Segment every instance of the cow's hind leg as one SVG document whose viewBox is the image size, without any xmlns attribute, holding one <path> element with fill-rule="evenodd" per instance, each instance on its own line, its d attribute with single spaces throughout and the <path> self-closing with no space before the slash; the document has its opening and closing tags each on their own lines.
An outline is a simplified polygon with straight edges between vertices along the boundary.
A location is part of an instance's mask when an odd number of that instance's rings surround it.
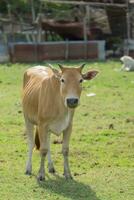
<svg viewBox="0 0 134 200">
<path fill-rule="evenodd" d="M 32 171 L 32 157 L 33 149 L 35 145 L 34 136 L 34 125 L 30 122 L 28 121 L 30 120 L 25 119 L 26 129 L 27 136 L 28 142 L 28 159 L 26 165 L 26 172 L 24 172 L 28 175 L 30 175 Z"/>
<path fill-rule="evenodd" d="M 47 155 L 48 159 L 48 169 L 50 173 L 55 173 L 55 169 L 53 165 L 53 162 L 51 156 L 50 143 L 50 134 L 49 132 L 48 139 L 48 151 Z"/>
<path fill-rule="evenodd" d="M 45 159 L 48 152 L 48 130 L 46 126 L 44 125 L 39 125 L 38 128 L 39 133 L 40 147 L 40 153 L 41 159 L 40 166 L 38 174 L 38 180 L 41 181 L 45 179 Z"/>
</svg>

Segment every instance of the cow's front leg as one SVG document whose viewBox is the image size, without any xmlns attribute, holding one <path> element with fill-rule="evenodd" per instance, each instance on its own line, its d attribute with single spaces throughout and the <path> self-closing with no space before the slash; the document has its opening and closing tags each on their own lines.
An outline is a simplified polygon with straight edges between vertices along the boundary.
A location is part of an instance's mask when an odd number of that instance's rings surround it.
<svg viewBox="0 0 134 200">
<path fill-rule="evenodd" d="M 38 174 L 38 180 L 41 181 L 45 179 L 45 160 L 48 150 L 48 130 L 46 126 L 44 125 L 39 125 L 38 129 L 39 131 L 40 148 L 40 153 L 41 159 L 40 166 Z"/>
<path fill-rule="evenodd" d="M 29 120 L 25 118 L 26 129 L 26 133 L 28 138 L 28 143 L 29 149 L 28 154 L 28 158 L 26 166 L 26 172 L 24 172 L 28 175 L 31 175 L 32 169 L 32 157 L 33 149 L 35 144 L 34 137 L 33 128 L 34 128 L 33 124 L 29 122 Z"/>
<path fill-rule="evenodd" d="M 51 156 L 51 152 L 50 143 L 50 132 L 48 135 L 48 151 L 47 155 L 48 159 L 48 169 L 50 173 L 55 173 L 55 170 Z"/>
<path fill-rule="evenodd" d="M 70 137 L 72 129 L 72 125 L 70 123 L 70 125 L 63 133 L 63 140 L 62 151 L 64 159 L 64 175 L 66 179 L 72 179 L 71 173 L 70 170 L 68 158 L 69 152 L 69 145 Z"/>
</svg>

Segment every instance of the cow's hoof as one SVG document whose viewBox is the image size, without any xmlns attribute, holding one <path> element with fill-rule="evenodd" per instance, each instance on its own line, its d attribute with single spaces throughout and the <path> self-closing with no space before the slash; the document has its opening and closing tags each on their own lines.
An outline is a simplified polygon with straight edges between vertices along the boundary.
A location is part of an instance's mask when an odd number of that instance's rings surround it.
<svg viewBox="0 0 134 200">
<path fill-rule="evenodd" d="M 38 176 L 37 179 L 39 182 L 45 181 L 45 177 L 43 176 Z"/>
<path fill-rule="evenodd" d="M 25 172 L 26 175 L 31 175 L 31 171 L 27 170 Z"/>
<path fill-rule="evenodd" d="M 31 175 L 32 173 L 32 165 L 28 164 L 27 163 L 25 170 L 26 170 L 25 173 L 27 175 Z"/>
<path fill-rule="evenodd" d="M 50 168 L 49 169 L 49 173 L 55 174 L 54 173 L 56 172 L 54 167 Z"/>
<path fill-rule="evenodd" d="M 39 173 L 37 177 L 37 180 L 40 181 L 44 181 L 45 179 L 45 175 L 40 173 Z"/>
<path fill-rule="evenodd" d="M 73 180 L 73 179 L 72 175 L 64 175 L 66 180 Z"/>
</svg>

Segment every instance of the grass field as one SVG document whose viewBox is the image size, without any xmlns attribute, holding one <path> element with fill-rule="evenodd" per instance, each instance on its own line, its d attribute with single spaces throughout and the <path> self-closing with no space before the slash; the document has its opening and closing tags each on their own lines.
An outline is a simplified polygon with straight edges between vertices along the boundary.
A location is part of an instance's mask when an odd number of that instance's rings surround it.
<svg viewBox="0 0 134 200">
<path fill-rule="evenodd" d="M 21 89 L 23 72 L 30 65 L 26 64 L 8 64 L 0 65 L 0 200 L 88 200 L 130 200 L 134 199 L 134 72 L 123 72 L 119 71 L 121 64 L 115 61 L 109 61 L 105 62 L 97 62 L 87 63 L 85 71 L 89 68 L 99 69 L 100 73 L 93 81 L 83 83 L 83 93 L 81 97 L 81 104 L 75 114 L 73 131 L 70 146 L 70 165 L 75 180 L 67 181 L 62 177 L 63 169 L 63 163 L 61 151 L 61 144 L 53 144 L 56 137 L 52 136 L 52 155 L 57 173 L 58 174 L 54 176 L 47 173 L 46 181 L 39 184 L 36 180 L 40 160 L 39 153 L 35 149 L 33 159 L 33 174 L 29 177 L 24 174 L 27 151 L 27 146 L 26 139 L 23 134 L 24 130 L 24 124 L 21 105 Z M 85 96 L 89 93 L 94 93 L 97 95 L 91 97 Z M 65 63 L 76 66 L 81 63 Z"/>
</svg>

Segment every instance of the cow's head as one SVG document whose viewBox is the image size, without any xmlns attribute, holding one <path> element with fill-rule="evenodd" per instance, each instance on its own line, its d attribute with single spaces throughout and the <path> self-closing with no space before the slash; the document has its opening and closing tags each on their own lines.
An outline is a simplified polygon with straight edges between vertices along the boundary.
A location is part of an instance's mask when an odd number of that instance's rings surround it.
<svg viewBox="0 0 134 200">
<path fill-rule="evenodd" d="M 77 107 L 78 106 L 81 93 L 82 89 L 82 82 L 85 80 L 90 80 L 94 78 L 98 73 L 99 72 L 95 70 L 91 70 L 86 73 L 84 73 L 83 75 L 82 70 L 85 65 L 86 64 L 84 64 L 77 68 L 69 68 L 63 67 L 63 66 L 59 64 L 60 70 L 62 71 L 58 72 L 60 71 L 54 69 L 55 76 L 59 79 L 60 83 L 60 91 L 64 101 L 66 107 L 73 108 Z"/>
</svg>

